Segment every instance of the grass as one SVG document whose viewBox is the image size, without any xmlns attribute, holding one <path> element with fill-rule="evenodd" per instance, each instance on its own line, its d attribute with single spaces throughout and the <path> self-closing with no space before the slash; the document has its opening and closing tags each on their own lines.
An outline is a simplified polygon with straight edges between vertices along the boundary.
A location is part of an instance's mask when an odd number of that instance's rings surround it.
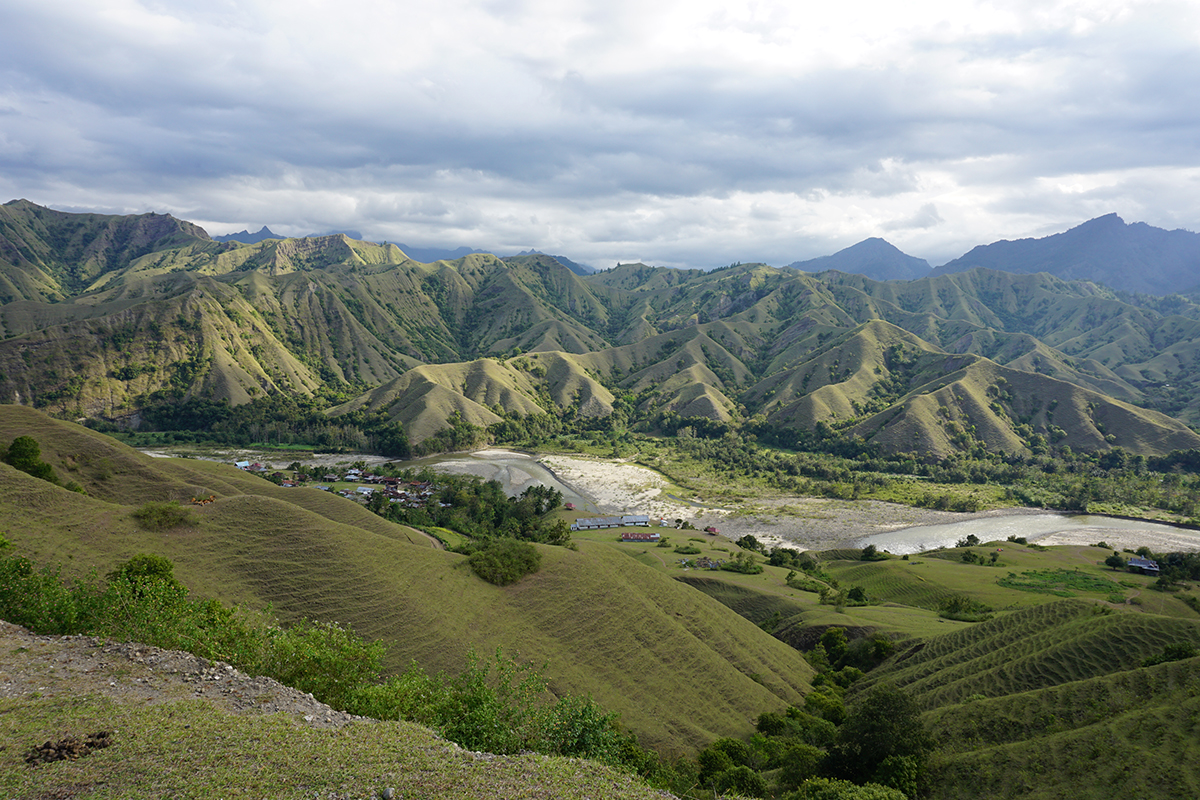
<svg viewBox="0 0 1200 800">
<path fill-rule="evenodd" d="M 541 546 L 543 569 L 508 587 L 492 587 L 471 574 L 464 556 L 434 549 L 424 535 L 386 521 L 354 503 L 314 489 L 282 489 L 228 466 L 199 460 L 152 459 L 78 426 L 51 420 L 28 409 L 0 405 L 0 439 L 13 428 L 35 436 L 56 469 L 73 457 L 92 497 L 72 493 L 0 465 L 0 525 L 19 553 L 46 564 L 63 563 L 65 574 L 104 573 L 139 552 L 153 552 L 175 562 L 175 576 L 197 594 L 260 609 L 269 605 L 285 622 L 307 617 L 340 622 L 389 645 L 386 669 L 399 673 L 414 659 L 430 672 L 462 670 L 471 646 L 478 652 L 504 651 L 541 666 L 553 690 L 593 696 L 605 709 L 620 713 L 622 725 L 646 744 L 668 754 L 693 753 L 717 735 L 748 733 L 757 714 L 798 702 L 812 673 L 801 655 L 714 601 L 669 578 L 656 558 L 652 569 L 633 568 L 620 544 L 580 539 L 578 552 Z M 192 510 L 197 525 L 155 533 L 140 529 L 128 514 L 150 498 L 186 500 L 214 493 L 217 502 Z M 90 479 L 83 457 L 93 464 L 107 460 L 113 474 L 108 480 Z"/>
<path fill-rule="evenodd" d="M 534 756 L 478 758 L 443 741 L 424 728 L 403 722 L 353 723 L 339 729 L 314 729 L 298 725 L 284 716 L 232 715 L 199 700 L 151 705 L 118 703 L 105 698 L 80 696 L 58 699 L 0 699 L 0 738 L 9 745 L 0 752 L 0 794 L 9 797 L 51 797 L 66 793 L 82 799 L 145 797 L 203 798 L 232 795 L 305 799 L 335 791 L 339 796 L 376 797 L 388 786 L 401 798 L 585 798 L 606 795 L 639 798 L 660 797 L 635 778 L 590 761 Z M 84 735 L 101 730 L 113 731 L 113 745 L 81 759 L 28 767 L 22 759 L 28 747 L 68 735 Z"/>
<path fill-rule="evenodd" d="M 1077 569 L 1069 570 L 1061 569 L 1033 570 L 1023 572 L 1019 575 L 1010 572 L 1007 576 L 998 581 L 999 585 L 1022 591 L 1038 592 L 1063 597 L 1075 597 L 1079 592 L 1112 593 L 1113 583 L 1110 579 L 1095 576 L 1087 572 L 1081 572 Z"/>
<path fill-rule="evenodd" d="M 44 457 L 65 473 L 79 475 L 93 497 L 74 494 L 0 466 L 0 525 L 23 553 L 83 573 L 93 564 L 101 573 L 137 552 L 150 549 L 177 562 L 176 576 L 200 593 L 259 606 L 270 603 L 285 620 L 305 615 L 342 622 L 391 645 L 389 666 L 398 671 L 413 658 L 430 671 L 461 669 L 469 645 L 484 653 L 498 646 L 544 668 L 552 690 L 591 695 L 648 744 L 668 753 L 691 753 L 718 736 L 748 736 L 755 715 L 800 701 L 812 672 L 799 654 L 754 625 L 778 617 L 778 633 L 795 642 L 834 624 L 858 633 L 885 632 L 900 643 L 897 654 L 862 682 L 865 687 L 884 680 L 904 686 L 933 716 L 964 705 L 996 730 L 1019 724 L 1029 737 L 994 744 L 994 758 L 1013 767 L 1005 776 L 973 753 L 984 746 L 957 716 L 945 728 L 962 742 L 948 747 L 946 778 L 960 793 L 972 770 L 997 786 L 998 797 L 1040 770 L 1075 770 L 1052 761 L 1081 749 L 1112 755 L 1112 748 L 1057 712 L 1040 727 L 1021 721 L 1038 706 L 1014 706 L 1022 697 L 1137 673 L 1143 660 L 1178 642 L 1200 642 L 1197 614 L 1175 595 L 1148 590 L 1152 579 L 1101 567 L 1105 550 L 1088 547 L 1033 548 L 998 542 L 974 548 L 982 554 L 1001 548 L 999 567 L 963 564 L 956 549 L 905 560 L 857 561 L 857 551 L 822 553 L 822 568 L 845 589 L 862 585 L 879 605 L 842 608 L 818 604 L 816 595 L 786 586 L 787 569 L 768 566 L 759 576 L 682 568 L 672 549 L 617 541 L 619 530 L 575 534 L 579 551 L 542 547 L 544 568 L 509 587 L 492 587 L 473 577 L 462 556 L 431 549 L 426 538 L 332 495 L 308 489 L 284 490 L 216 463 L 149 459 L 68 424 L 48 422 L 29 410 L 0 407 L 0 423 L 38 429 Z M 152 494 L 169 499 L 182 492 L 219 495 L 216 503 L 193 510 L 197 525 L 152 533 L 138 528 L 129 514 Z M 938 618 L 939 600 L 959 593 L 1000 610 L 990 622 L 968 623 Z M 709 557 L 726 558 L 736 548 L 726 539 L 663 529 L 673 544 L 694 544 Z M 1179 736 L 1182 717 L 1150 700 L 1139 724 L 1160 726 L 1163 737 Z M 1078 593 L 1069 601 L 1001 584 L 1009 572 Z M 1117 726 L 1123 712 L 1108 714 L 1102 699 L 1093 704 L 1098 732 Z M 1170 678 L 1156 690 L 1189 709 Z M 1060 702 L 1077 713 L 1090 702 L 1080 693 Z M 1036 746 L 1048 742 L 1051 755 L 1035 761 Z M 1109 608 L 1115 595 L 1142 603 Z M 103 460 L 110 477 L 91 474 Z"/>
<path fill-rule="evenodd" d="M 971 795 L 1001 798 L 1035 798 L 1196 797 L 1200 783 L 1190 766 L 1200 762 L 1200 741 L 1191 733 L 1200 710 L 1200 658 L 1121 672 L 940 709 L 925 716 L 940 733 L 944 747 L 937 766 L 938 779 L 933 798 L 960 798 L 967 786 Z"/>
</svg>

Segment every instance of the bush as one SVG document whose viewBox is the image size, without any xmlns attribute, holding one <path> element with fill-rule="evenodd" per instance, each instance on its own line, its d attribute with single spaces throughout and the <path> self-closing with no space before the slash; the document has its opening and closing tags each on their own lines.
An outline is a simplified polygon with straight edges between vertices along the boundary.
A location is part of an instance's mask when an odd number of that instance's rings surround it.
<svg viewBox="0 0 1200 800">
<path fill-rule="evenodd" d="M 469 556 L 470 566 L 480 578 L 490 583 L 502 586 L 512 584 L 526 575 L 537 571 L 540 567 L 541 555 L 533 545 L 513 539 L 497 539 L 489 542 Z"/>
<path fill-rule="evenodd" d="M 822 750 L 807 744 L 798 744 L 790 744 L 782 757 L 783 765 L 779 774 L 779 782 L 786 788 L 795 789 L 811 778 L 816 777 L 821 767 L 825 754 Z"/>
<path fill-rule="evenodd" d="M 761 544 L 757 538 L 750 534 L 746 534 L 735 541 L 739 548 L 756 552 L 766 552 L 765 547 Z"/>
<path fill-rule="evenodd" d="M 282 683 L 310 693 L 337 708 L 345 708 L 359 686 L 379 679 L 385 647 L 382 642 L 368 642 L 335 622 L 321 623 L 305 620 L 285 630 L 276 628 L 271 631 L 269 649 L 264 669 Z"/>
<path fill-rule="evenodd" d="M 162 531 L 182 525 L 192 525 L 195 521 L 189 509 L 183 507 L 176 501 L 168 502 L 149 502 L 132 512 L 133 517 L 140 527 L 149 531 Z"/>
<path fill-rule="evenodd" d="M 0 617 L 42 634 L 87 634 L 187 651 L 205 658 L 224 661 L 252 674 L 266 675 L 301 690 L 338 709 L 382 719 L 405 719 L 429 725 L 460 745 L 497 753 L 538 752 L 601 760 L 616 765 L 634 766 L 646 772 L 662 772 L 657 760 L 616 727 L 615 715 L 606 713 L 589 698 L 566 696 L 548 704 L 546 680 L 533 667 L 517 665 L 498 650 L 493 664 L 482 663 L 472 652 L 461 676 L 429 676 L 414 665 L 401 675 L 379 684 L 384 644 L 366 641 L 337 624 L 304 621 L 285 630 L 268 623 L 268 618 L 210 600 L 194 600 L 174 577 L 170 560 L 141 554 L 112 571 L 107 587 L 94 579 L 65 586 L 58 569 L 38 568 L 28 559 L 11 555 L 8 542 L 0 535 Z"/>
<path fill-rule="evenodd" d="M 759 774 L 747 766 L 739 765 L 718 775 L 714 783 L 714 788 L 721 793 L 730 793 L 747 797 L 765 797 L 767 793 L 767 785 L 765 779 Z"/>
<path fill-rule="evenodd" d="M 1164 663 L 1192 658 L 1200 654 L 1196 646 L 1190 643 L 1184 642 L 1167 645 L 1160 654 L 1145 659 L 1142 663 L 1142 667 L 1149 667 Z"/>
<path fill-rule="evenodd" d="M 939 604 L 939 616 L 949 619 L 961 621 L 975 622 L 989 620 L 992 616 L 992 609 L 985 604 L 964 595 L 955 595 L 944 599 Z"/>
<path fill-rule="evenodd" d="M 721 570 L 732 571 L 747 574 L 758 574 L 764 572 L 764 567 L 758 563 L 754 555 L 747 551 L 743 551 L 738 553 L 734 559 L 730 561 L 726 561 L 721 564 Z"/>
<path fill-rule="evenodd" d="M 860 556 L 860 560 L 867 561 L 885 560 L 887 558 L 886 554 L 878 552 L 877 547 L 873 544 L 869 544 L 863 548 Z"/>
<path fill-rule="evenodd" d="M 847 781 L 823 778 L 814 778 L 807 781 L 797 791 L 784 795 L 784 800 L 906 800 L 906 795 L 898 790 L 873 783 L 869 783 L 860 786 Z"/>
<path fill-rule="evenodd" d="M 55 484 L 59 483 L 58 477 L 50 465 L 41 460 L 40 447 L 36 440 L 29 436 L 22 436 L 16 438 L 3 453 L 3 460 L 15 468 L 36 477 Z"/>
</svg>

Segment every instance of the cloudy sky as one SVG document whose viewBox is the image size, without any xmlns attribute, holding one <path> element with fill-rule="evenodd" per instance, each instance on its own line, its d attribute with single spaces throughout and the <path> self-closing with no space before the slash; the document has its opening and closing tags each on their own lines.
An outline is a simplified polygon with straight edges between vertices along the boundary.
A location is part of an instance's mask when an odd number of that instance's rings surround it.
<svg viewBox="0 0 1200 800">
<path fill-rule="evenodd" d="M 533 247 L 603 267 L 622 261 L 709 267 L 742 260 L 782 264 L 826 254 L 875 235 L 937 265 L 983 242 L 1054 233 L 1108 212 L 1166 228 L 1200 229 L 1200 5 L 1194 2 L 865 0 L 813 3 L 718 0 L 444 0 L 439 5 L 389 0 L 0 0 L 0 201 L 19 197 L 67 211 L 166 212 L 199 223 L 214 235 L 265 225 L 290 236 L 348 227 L 371 239 L 430 246 L 471 246 L 506 254 Z"/>
</svg>

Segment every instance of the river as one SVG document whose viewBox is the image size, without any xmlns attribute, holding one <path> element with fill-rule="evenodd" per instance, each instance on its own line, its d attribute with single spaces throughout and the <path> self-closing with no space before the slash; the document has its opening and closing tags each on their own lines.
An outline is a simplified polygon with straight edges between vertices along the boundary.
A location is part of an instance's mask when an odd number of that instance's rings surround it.
<svg viewBox="0 0 1200 800">
<path fill-rule="evenodd" d="M 1200 531 L 1140 520 L 1127 520 L 1096 515 L 1071 515 L 1052 513 L 1016 513 L 1003 515 L 989 515 L 957 522 L 913 527 L 862 537 L 851 542 L 856 548 L 874 544 L 879 550 L 901 555 L 917 553 L 941 547 L 951 547 L 972 533 L 982 542 L 1003 541 L 1012 536 L 1047 545 L 1068 544 L 1082 545 L 1103 542 L 1117 549 L 1134 548 L 1145 545 L 1157 552 L 1176 550 L 1200 550 Z"/>
</svg>

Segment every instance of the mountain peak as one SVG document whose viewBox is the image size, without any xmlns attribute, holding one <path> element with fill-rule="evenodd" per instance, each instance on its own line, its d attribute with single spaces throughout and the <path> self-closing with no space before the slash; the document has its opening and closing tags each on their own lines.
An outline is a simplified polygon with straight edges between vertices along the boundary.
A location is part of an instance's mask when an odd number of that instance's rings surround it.
<svg viewBox="0 0 1200 800">
<path fill-rule="evenodd" d="M 864 275 L 876 280 L 910 280 L 925 277 L 929 274 L 931 268 L 927 261 L 906 254 L 884 239 L 877 237 L 870 237 L 832 255 L 790 264 L 789 267 L 808 272 L 820 272 L 832 270 Z"/>
<path fill-rule="evenodd" d="M 212 237 L 215 241 L 224 242 L 235 241 L 248 244 L 254 244 L 269 239 L 283 239 L 287 237 L 273 233 L 265 224 L 257 233 L 251 233 L 247 230 L 225 235 Z"/>
<path fill-rule="evenodd" d="M 1144 294 L 1163 295 L 1194 290 L 1200 281 L 1200 234 L 1179 230 L 1169 231 L 1142 223 L 1127 224 L 1114 212 L 1090 220 L 1060 233 L 1041 238 L 1027 238 L 1014 241 L 1004 240 L 976 247 L 963 256 L 937 268 L 934 275 L 954 273 L 977 267 L 1015 273 L 1046 272 L 1067 280 L 1090 280 L 1120 290 Z"/>
</svg>

